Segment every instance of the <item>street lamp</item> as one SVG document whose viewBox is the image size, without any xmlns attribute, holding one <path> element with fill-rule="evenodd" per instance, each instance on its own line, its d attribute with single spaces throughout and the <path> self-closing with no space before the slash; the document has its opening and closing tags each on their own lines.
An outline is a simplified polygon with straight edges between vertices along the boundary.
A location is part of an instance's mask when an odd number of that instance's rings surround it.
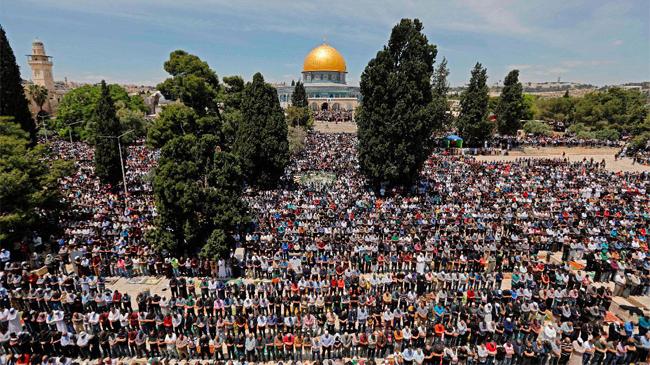
<svg viewBox="0 0 650 365">
<path fill-rule="evenodd" d="M 128 208 L 128 193 L 126 180 L 124 164 L 121 147 L 121 143 L 120 138 L 134 131 L 135 130 L 129 130 L 117 136 L 99 136 L 97 137 L 104 138 L 114 138 L 117 140 L 120 159 L 121 169 L 123 177 L 123 182 L 125 197 L 125 204 Z"/>
<path fill-rule="evenodd" d="M 84 122 L 84 120 L 81 120 L 76 122 L 70 123 L 67 124 L 67 125 L 69 133 L 69 137 L 70 143 L 73 143 L 72 136 L 72 130 L 71 126 Z"/>
</svg>

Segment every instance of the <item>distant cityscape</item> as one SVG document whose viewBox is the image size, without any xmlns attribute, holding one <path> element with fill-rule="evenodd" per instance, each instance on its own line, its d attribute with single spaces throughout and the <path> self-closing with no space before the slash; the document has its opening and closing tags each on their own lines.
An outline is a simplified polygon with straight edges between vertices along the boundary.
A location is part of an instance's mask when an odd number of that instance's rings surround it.
<svg viewBox="0 0 650 365">
<path fill-rule="evenodd" d="M 604 90 L 615 87 L 626 89 L 630 89 L 637 90 L 647 95 L 650 95 L 650 81 L 646 81 L 626 83 L 622 84 L 597 86 L 590 84 L 562 81 L 551 81 L 547 82 L 522 82 L 523 89 L 524 93 L 544 97 L 556 97 L 563 96 L 568 90 L 570 96 L 580 97 L 590 92 L 600 90 Z M 490 96 L 497 96 L 501 93 L 502 86 L 493 84 L 490 88 Z M 466 88 L 464 86 L 460 87 L 452 87 L 450 90 L 451 95 L 459 95 Z"/>
</svg>

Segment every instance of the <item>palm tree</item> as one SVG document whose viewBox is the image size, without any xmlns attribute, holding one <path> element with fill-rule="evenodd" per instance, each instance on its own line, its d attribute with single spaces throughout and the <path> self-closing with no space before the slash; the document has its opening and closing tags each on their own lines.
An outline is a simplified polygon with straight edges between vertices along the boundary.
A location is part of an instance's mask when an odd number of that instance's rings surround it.
<svg viewBox="0 0 650 365">
<path fill-rule="evenodd" d="M 28 93 L 30 97 L 36 104 L 39 108 L 39 115 L 43 113 L 43 106 L 48 98 L 48 91 L 45 87 L 35 84 L 31 84 L 28 89 Z"/>
</svg>

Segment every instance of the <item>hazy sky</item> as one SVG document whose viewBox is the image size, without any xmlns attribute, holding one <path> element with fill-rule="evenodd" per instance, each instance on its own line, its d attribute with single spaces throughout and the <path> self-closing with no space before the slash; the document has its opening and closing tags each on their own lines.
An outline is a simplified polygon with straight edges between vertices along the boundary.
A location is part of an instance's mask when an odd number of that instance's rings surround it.
<svg viewBox="0 0 650 365">
<path fill-rule="evenodd" d="M 490 85 L 502 79 L 510 68 L 520 68 L 522 81 L 548 81 L 557 79 L 602 84 L 650 80 L 650 0 L 604 0 L 440 0 L 418 1 L 348 0 L 344 1 L 252 0 L 0 0 L 0 23 L 6 31 L 25 78 L 30 78 L 25 55 L 31 52 L 31 41 L 37 37 L 45 43 L 46 51 L 54 57 L 54 78 L 93 83 L 103 78 L 111 82 L 143 83 L 153 85 L 167 77 L 161 66 L 174 49 L 184 49 L 206 60 L 219 76 L 238 74 L 249 80 L 254 72 L 261 71 L 268 81 L 288 81 L 299 78 L 304 55 L 326 37 L 329 43 L 340 50 L 346 59 L 351 83 L 356 84 L 365 65 L 387 41 L 392 27 L 402 17 L 417 17 L 422 20 L 428 40 L 438 46 L 438 58 L 447 57 L 451 71 L 450 80 L 453 86 L 466 83 L 471 68 L 478 60 L 488 68 Z"/>
</svg>

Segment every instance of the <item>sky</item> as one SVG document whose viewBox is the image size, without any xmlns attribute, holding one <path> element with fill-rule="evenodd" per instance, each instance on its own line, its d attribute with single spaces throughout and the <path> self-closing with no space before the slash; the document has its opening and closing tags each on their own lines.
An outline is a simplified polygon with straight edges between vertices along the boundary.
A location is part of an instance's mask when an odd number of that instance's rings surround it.
<svg viewBox="0 0 650 365">
<path fill-rule="evenodd" d="M 261 72 L 270 83 L 299 79 L 304 56 L 325 39 L 342 53 L 347 63 L 349 84 L 357 84 L 365 66 L 387 42 L 392 28 L 402 18 L 418 18 L 423 22 L 425 35 L 438 49 L 437 61 L 446 57 L 451 72 L 449 79 L 453 86 L 465 85 L 474 64 L 480 62 L 487 67 L 490 85 L 502 80 L 510 69 L 519 69 L 522 82 L 556 81 L 559 76 L 562 80 L 601 85 L 650 80 L 650 0 L 430 0 L 426 1 L 342 0 L 76 0 L 0 0 L 0 23 L 7 33 L 24 78 L 29 80 L 30 74 L 25 55 L 31 53 L 31 43 L 36 37 L 44 42 L 48 54 L 54 57 L 55 80 L 67 79 L 80 82 L 97 82 L 104 78 L 109 82 L 154 85 L 168 77 L 161 67 L 172 50 L 183 49 L 207 61 L 219 76 L 240 75 L 249 80 L 255 72 Z"/>
</svg>

